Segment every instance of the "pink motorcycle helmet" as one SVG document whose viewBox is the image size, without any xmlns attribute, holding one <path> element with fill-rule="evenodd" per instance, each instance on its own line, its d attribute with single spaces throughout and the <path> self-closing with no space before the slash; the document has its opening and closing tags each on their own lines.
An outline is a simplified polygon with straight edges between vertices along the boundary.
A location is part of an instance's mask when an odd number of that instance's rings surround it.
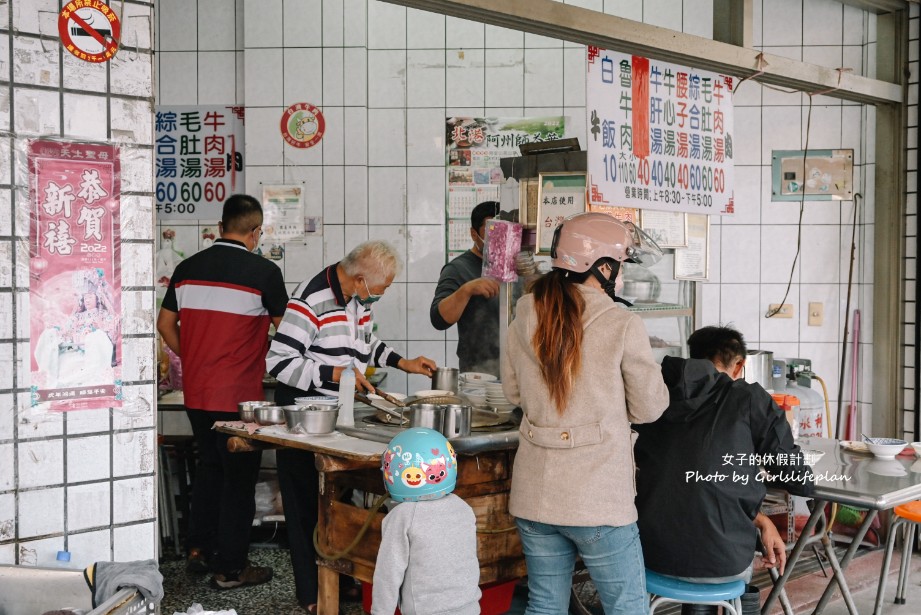
<svg viewBox="0 0 921 615">
<path fill-rule="evenodd" d="M 629 262 L 649 267 L 659 261 L 662 256 L 662 251 L 650 237 L 634 224 L 620 221 L 604 213 L 586 212 L 567 217 L 555 230 L 551 248 L 551 267 L 581 273 L 588 271 L 599 259 L 609 258 L 619 262 Z"/>
</svg>

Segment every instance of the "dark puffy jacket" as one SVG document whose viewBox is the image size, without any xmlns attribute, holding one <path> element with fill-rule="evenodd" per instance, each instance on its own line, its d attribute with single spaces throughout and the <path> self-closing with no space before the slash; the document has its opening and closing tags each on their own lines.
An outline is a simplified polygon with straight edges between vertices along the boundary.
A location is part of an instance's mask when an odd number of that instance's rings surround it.
<svg viewBox="0 0 921 615">
<path fill-rule="evenodd" d="M 751 564 L 759 536 L 753 522 L 767 490 L 759 466 L 776 478 L 768 483 L 797 495 L 810 495 L 813 488 L 812 475 L 793 439 L 785 414 L 760 385 L 747 383 L 718 372 L 709 360 L 666 358 L 661 369 L 670 393 L 670 405 L 660 419 L 653 423 L 633 427 L 640 434 L 636 446 L 638 522 L 646 567 L 662 574 L 693 577 L 721 577 L 739 574 Z"/>
</svg>

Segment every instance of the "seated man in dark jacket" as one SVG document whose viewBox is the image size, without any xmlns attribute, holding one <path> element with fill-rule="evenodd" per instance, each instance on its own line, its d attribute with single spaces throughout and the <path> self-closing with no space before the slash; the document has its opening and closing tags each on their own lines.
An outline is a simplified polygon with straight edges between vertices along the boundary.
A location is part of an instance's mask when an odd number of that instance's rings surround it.
<svg viewBox="0 0 921 615">
<path fill-rule="evenodd" d="M 784 413 L 761 386 L 741 379 L 747 350 L 741 333 L 727 327 L 705 327 L 693 333 L 688 341 L 691 359 L 666 357 L 662 365 L 663 376 L 670 391 L 670 405 L 657 422 L 632 427 L 640 434 L 635 447 L 638 522 L 646 567 L 658 573 L 695 581 L 716 583 L 751 578 L 753 557 L 761 534 L 768 566 L 776 564 L 782 573 L 786 557 L 784 544 L 771 521 L 759 512 L 768 484 L 799 496 L 813 493 L 813 476 L 794 440 Z M 757 604 L 757 592 L 745 602 Z M 684 613 L 702 611 L 685 607 Z"/>
</svg>

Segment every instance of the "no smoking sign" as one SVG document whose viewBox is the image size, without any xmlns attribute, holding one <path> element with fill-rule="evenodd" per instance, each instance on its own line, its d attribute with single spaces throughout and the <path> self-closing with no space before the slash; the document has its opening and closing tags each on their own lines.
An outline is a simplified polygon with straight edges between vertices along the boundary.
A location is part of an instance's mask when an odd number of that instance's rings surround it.
<svg viewBox="0 0 921 615">
<path fill-rule="evenodd" d="M 120 22 L 115 12 L 106 4 L 100 0 L 73 0 L 64 6 L 59 17 L 59 33 L 64 47 L 75 56 L 82 60 L 97 63 L 104 62 L 114 57 L 117 51 L 120 38 Z"/>
</svg>

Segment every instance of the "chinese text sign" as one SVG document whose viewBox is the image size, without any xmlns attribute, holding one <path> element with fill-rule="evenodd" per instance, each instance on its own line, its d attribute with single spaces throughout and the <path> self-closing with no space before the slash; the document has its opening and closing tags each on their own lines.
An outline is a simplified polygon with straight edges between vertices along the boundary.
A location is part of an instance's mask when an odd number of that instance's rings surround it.
<svg viewBox="0 0 921 615">
<path fill-rule="evenodd" d="M 732 77 L 635 56 L 588 47 L 587 97 L 589 197 L 592 204 L 707 214 L 733 214 L 733 136 Z"/>
<path fill-rule="evenodd" d="M 224 201 L 231 195 L 242 191 L 244 186 L 244 107 L 216 106 L 158 106 L 155 113 L 156 147 L 156 210 L 158 219 L 220 219 Z"/>
<path fill-rule="evenodd" d="M 32 406 L 49 402 L 53 410 L 95 409 L 121 406 L 121 357 L 120 172 L 119 152 L 116 146 L 35 140 L 30 143 L 28 155 L 30 198 L 30 350 Z"/>
</svg>

